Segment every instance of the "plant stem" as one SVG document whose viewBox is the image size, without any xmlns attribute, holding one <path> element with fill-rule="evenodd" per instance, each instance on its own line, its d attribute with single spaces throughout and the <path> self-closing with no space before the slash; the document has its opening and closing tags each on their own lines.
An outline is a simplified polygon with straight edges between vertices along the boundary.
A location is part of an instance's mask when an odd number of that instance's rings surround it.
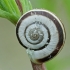
<svg viewBox="0 0 70 70">
<path fill-rule="evenodd" d="M 34 70 L 46 70 L 44 64 L 36 64 L 32 62 L 31 62 L 33 69 Z M 27 10 L 24 10 L 24 11 L 28 11 L 28 10 L 32 9 L 32 7 L 30 3 L 31 2 L 29 2 L 26 0 L 25 0 L 26 6 L 23 6 L 24 7 L 25 7 L 27 8 L 23 8 Z M 22 4 L 21 6 L 22 0 L 21 1 L 19 0 L 15 0 L 20 10 L 20 12 L 23 12 L 23 9 L 22 10 L 22 5 L 25 3 Z"/>
<path fill-rule="evenodd" d="M 32 62 L 31 62 L 33 69 L 34 70 L 46 70 L 44 64 L 36 64 Z"/>
<path fill-rule="evenodd" d="M 18 6 L 21 13 L 22 15 L 23 13 L 23 11 L 22 6 L 20 0 L 15 0 Z"/>
</svg>

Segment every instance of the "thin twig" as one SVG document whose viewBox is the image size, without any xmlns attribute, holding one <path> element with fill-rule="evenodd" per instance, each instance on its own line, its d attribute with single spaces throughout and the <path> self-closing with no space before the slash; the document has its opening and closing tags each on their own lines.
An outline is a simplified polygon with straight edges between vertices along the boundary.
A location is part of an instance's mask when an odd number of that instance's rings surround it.
<svg viewBox="0 0 70 70">
<path fill-rule="evenodd" d="M 44 64 L 36 64 L 32 62 L 31 62 L 33 69 L 34 70 L 46 70 Z"/>
<path fill-rule="evenodd" d="M 22 15 L 23 11 L 22 6 L 20 0 L 15 0 L 19 9 Z"/>
</svg>

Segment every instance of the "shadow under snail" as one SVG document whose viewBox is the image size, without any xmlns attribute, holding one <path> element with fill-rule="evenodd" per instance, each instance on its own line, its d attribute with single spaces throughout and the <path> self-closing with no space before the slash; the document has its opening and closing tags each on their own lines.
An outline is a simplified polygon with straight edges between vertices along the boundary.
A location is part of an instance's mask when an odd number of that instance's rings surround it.
<svg viewBox="0 0 70 70">
<path fill-rule="evenodd" d="M 29 56 L 31 61 L 35 63 L 40 64 L 51 59 L 52 58 L 61 50 L 63 45 L 65 41 L 65 30 L 63 25 L 59 19 L 52 13 L 50 11 L 39 9 L 35 9 L 31 10 L 22 15 L 20 19 L 18 20 L 16 28 L 16 33 L 18 40 L 21 45 L 27 49 L 27 52 Z"/>
</svg>

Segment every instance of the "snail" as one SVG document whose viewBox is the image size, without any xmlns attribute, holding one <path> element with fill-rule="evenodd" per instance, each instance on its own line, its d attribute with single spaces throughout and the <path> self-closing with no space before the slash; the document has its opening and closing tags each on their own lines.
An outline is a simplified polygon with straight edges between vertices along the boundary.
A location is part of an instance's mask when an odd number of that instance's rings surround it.
<svg viewBox="0 0 70 70">
<path fill-rule="evenodd" d="M 16 35 L 19 42 L 23 47 L 25 47 L 27 52 L 29 56 L 31 61 L 35 63 L 40 64 L 53 58 L 62 48 L 65 41 L 65 30 L 63 25 L 59 19 L 52 13 L 50 11 L 39 9 L 35 9 L 31 10 L 22 15 L 20 19 L 18 21 L 16 27 Z"/>
</svg>

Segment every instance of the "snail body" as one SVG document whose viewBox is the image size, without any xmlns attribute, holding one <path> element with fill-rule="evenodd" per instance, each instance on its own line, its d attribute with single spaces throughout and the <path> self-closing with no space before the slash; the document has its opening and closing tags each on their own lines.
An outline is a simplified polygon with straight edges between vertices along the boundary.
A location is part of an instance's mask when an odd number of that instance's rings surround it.
<svg viewBox="0 0 70 70">
<path fill-rule="evenodd" d="M 55 56 L 62 48 L 63 45 L 65 41 L 65 32 L 64 27 L 59 19 L 52 13 L 48 11 L 40 9 L 33 9 L 35 10 L 31 10 L 26 13 L 23 15 L 22 15 L 17 24 L 16 29 L 16 33 L 18 40 L 21 45 L 27 49 L 27 52 L 32 62 L 37 63 L 39 64 L 49 60 Z"/>
</svg>

